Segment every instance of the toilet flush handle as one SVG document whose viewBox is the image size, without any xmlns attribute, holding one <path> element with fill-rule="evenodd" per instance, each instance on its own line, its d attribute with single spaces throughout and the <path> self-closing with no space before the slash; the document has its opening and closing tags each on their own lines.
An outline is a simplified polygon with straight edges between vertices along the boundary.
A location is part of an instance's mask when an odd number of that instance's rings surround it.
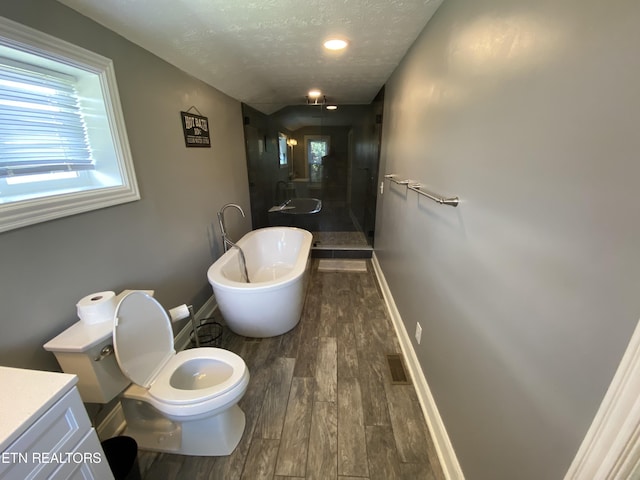
<svg viewBox="0 0 640 480">
<path fill-rule="evenodd" d="M 100 361 L 114 353 L 114 349 L 112 345 L 107 345 L 101 349 L 100 353 L 96 358 L 95 356 L 94 361 Z"/>
</svg>

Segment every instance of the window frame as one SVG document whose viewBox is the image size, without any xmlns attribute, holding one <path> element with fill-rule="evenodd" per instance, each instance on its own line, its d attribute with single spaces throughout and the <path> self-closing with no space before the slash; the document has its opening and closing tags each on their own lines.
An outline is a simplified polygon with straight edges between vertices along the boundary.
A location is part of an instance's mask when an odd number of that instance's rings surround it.
<svg viewBox="0 0 640 480">
<path fill-rule="evenodd" d="M 138 187 L 118 91 L 114 68 L 112 60 L 78 46 L 10 20 L 0 16 L 0 46 L 34 55 L 46 60 L 83 70 L 98 77 L 109 131 L 99 135 L 105 138 L 110 136 L 122 185 L 106 187 L 99 186 L 93 189 L 70 193 L 56 194 L 33 199 L 23 200 L 0 204 L 0 232 L 7 231 L 42 222 L 138 200 L 141 198 Z"/>
<path fill-rule="evenodd" d="M 317 163 L 315 164 L 310 161 L 311 145 L 310 147 L 311 142 L 321 142 L 326 145 L 327 155 L 331 149 L 331 135 L 304 135 L 305 149 L 305 170 L 306 176 L 309 180 L 310 183 L 320 183 L 322 178 L 322 163 Z M 312 172 L 312 165 L 316 165 L 316 176 Z M 321 177 L 314 180 L 310 177 Z"/>
<path fill-rule="evenodd" d="M 279 132 L 278 135 L 278 141 L 279 163 L 279 168 L 288 168 L 290 162 L 289 160 L 288 145 L 289 138 L 285 133 Z"/>
</svg>

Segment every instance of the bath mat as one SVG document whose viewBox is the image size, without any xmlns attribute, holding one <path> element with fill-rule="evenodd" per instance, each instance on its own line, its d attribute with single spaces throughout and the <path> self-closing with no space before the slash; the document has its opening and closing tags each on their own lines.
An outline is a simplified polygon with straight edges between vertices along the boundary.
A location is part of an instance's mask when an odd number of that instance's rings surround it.
<svg viewBox="0 0 640 480">
<path fill-rule="evenodd" d="M 319 259 L 318 272 L 367 272 L 366 260 L 330 259 Z"/>
</svg>

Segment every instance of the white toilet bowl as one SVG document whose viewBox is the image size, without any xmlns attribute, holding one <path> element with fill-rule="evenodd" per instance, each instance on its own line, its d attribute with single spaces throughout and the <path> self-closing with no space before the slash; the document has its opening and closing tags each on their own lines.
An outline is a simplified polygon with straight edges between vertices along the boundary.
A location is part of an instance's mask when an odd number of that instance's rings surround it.
<svg viewBox="0 0 640 480">
<path fill-rule="evenodd" d="M 134 383 L 123 392 L 122 404 L 127 424 L 127 434 L 135 438 L 140 448 L 189 455 L 213 456 L 230 454 L 238 444 L 244 430 L 245 418 L 237 404 L 246 391 L 249 379 L 249 372 L 242 358 L 232 352 L 217 348 L 196 348 L 175 353 L 171 321 L 166 311 L 156 300 L 145 292 L 133 291 L 123 297 L 116 308 L 113 335 L 113 344 L 118 364 L 124 375 Z"/>
</svg>

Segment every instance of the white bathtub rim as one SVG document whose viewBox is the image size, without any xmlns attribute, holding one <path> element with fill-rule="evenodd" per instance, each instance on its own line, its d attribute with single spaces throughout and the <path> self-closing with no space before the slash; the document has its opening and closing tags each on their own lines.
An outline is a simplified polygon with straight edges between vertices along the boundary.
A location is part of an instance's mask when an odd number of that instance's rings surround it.
<svg viewBox="0 0 640 480">
<path fill-rule="evenodd" d="M 241 238 L 237 243 L 241 248 L 248 239 L 248 237 L 259 234 L 259 232 L 269 230 L 293 230 L 302 232 L 303 238 L 300 247 L 301 251 L 307 252 L 304 256 L 298 255 L 298 256 L 290 271 L 274 280 L 248 283 L 230 279 L 222 273 L 222 269 L 229 261 L 236 261 L 232 257 L 240 256 L 237 250 L 232 248 L 220 257 L 208 268 L 207 277 L 211 286 L 224 291 L 232 292 L 245 291 L 247 294 L 253 292 L 258 293 L 262 291 L 267 290 L 283 288 L 296 281 L 306 269 L 311 248 L 313 237 L 309 231 L 295 227 L 266 227 L 250 231 Z M 249 276 L 251 279 L 251 265 L 248 265 Z"/>
<path fill-rule="evenodd" d="M 281 277 L 277 280 L 266 282 L 252 282 L 248 283 L 229 280 L 227 278 L 226 283 L 212 282 L 210 279 L 210 285 L 215 289 L 226 292 L 242 292 L 247 295 L 263 293 L 265 291 L 276 291 L 289 286 L 297 280 L 298 276 L 290 277 L 289 273 L 285 276 Z M 286 277 L 286 282 L 281 280 Z"/>
</svg>

